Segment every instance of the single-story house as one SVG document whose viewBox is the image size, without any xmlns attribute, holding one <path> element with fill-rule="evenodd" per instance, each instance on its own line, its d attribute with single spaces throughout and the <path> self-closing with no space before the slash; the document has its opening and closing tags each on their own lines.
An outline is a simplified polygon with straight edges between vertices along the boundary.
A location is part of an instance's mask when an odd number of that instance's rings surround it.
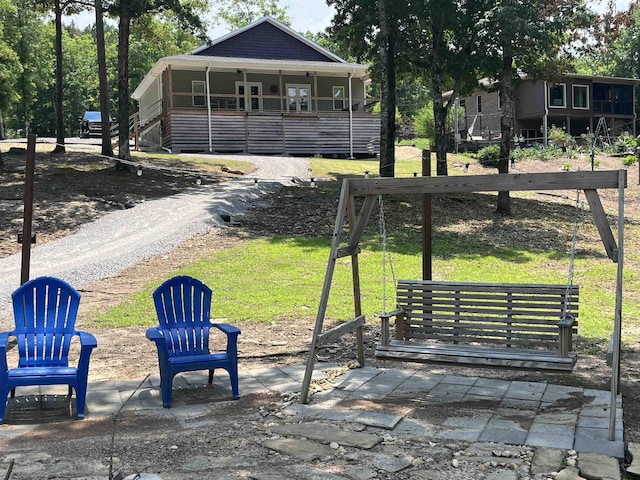
<svg viewBox="0 0 640 480">
<path fill-rule="evenodd" d="M 379 154 L 380 117 L 370 111 L 375 102 L 367 97 L 367 86 L 370 82 L 368 65 L 350 63 L 270 17 L 264 17 L 187 54 L 160 58 L 131 95 L 139 104 L 139 136 L 150 138 L 173 152 L 243 152 L 261 154 L 280 154 L 362 156 L 371 156 Z"/>
<path fill-rule="evenodd" d="M 553 126 L 561 128 L 575 138 L 590 132 L 616 137 L 625 132 L 636 136 L 635 86 L 640 82 L 639 79 L 570 74 L 564 74 L 560 82 L 535 81 L 524 78 L 520 81 L 515 93 L 514 106 L 514 124 L 513 135 L 521 141 L 535 141 L 547 143 L 547 130 Z M 500 121 L 502 110 L 498 91 L 491 90 L 491 83 L 486 79 L 480 82 L 482 89 L 460 99 L 460 105 L 465 107 L 465 124 L 460 126 L 462 131 L 466 130 L 466 138 L 471 141 L 494 140 L 500 138 Z"/>
</svg>

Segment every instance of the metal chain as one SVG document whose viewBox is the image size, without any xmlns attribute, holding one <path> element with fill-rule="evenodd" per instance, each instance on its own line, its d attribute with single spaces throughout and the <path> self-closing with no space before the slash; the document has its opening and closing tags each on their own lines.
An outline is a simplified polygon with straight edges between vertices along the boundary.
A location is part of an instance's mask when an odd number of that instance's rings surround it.
<svg viewBox="0 0 640 480">
<path fill-rule="evenodd" d="M 388 251 L 388 240 L 384 215 L 383 195 L 378 195 L 379 209 L 379 224 L 382 246 L 382 292 L 383 312 L 387 313 L 386 284 L 387 277 L 386 266 L 388 261 L 391 273 L 392 281 L 395 287 L 396 283 L 395 274 L 390 253 Z"/>
<path fill-rule="evenodd" d="M 580 199 L 580 191 L 576 189 L 575 213 L 574 228 L 573 228 L 569 270 L 563 312 L 563 319 L 567 316 L 568 307 L 571 302 L 573 281 L 575 269 L 575 256 L 577 240 L 577 235 L 579 227 L 584 223 L 584 217 L 582 207 L 581 209 L 582 203 Z"/>
</svg>

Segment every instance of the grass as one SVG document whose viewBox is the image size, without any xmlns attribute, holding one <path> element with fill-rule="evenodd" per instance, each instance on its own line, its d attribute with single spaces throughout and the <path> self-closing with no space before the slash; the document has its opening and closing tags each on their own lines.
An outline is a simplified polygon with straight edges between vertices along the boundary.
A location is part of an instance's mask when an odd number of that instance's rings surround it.
<svg viewBox="0 0 640 480">
<path fill-rule="evenodd" d="M 431 149 L 431 143 L 429 139 L 419 137 L 409 140 L 402 140 L 397 144 L 401 146 L 411 145 L 417 148 L 422 149 Z"/>
<path fill-rule="evenodd" d="M 311 158 L 309 162 L 312 175 L 317 178 L 330 179 L 335 180 L 341 178 L 355 176 L 363 177 L 367 171 L 370 176 L 379 176 L 380 165 L 379 160 L 375 159 L 355 160 L 330 160 L 318 158 Z M 419 154 L 414 157 L 403 160 L 397 160 L 395 166 L 395 177 L 410 177 L 416 173 L 421 176 L 422 166 L 421 155 Z M 465 161 L 462 156 L 456 155 L 451 155 L 448 157 L 450 162 L 457 161 Z M 432 172 L 435 172 L 435 155 L 432 154 Z M 452 168 L 451 174 L 455 174 Z"/>
<path fill-rule="evenodd" d="M 144 164 L 149 163 L 152 165 L 159 160 L 165 165 L 169 162 L 176 169 L 192 170 L 202 172 L 217 173 L 221 172 L 223 166 L 235 171 L 241 171 L 248 173 L 255 171 L 255 165 L 248 161 L 234 160 L 226 159 L 222 160 L 205 155 L 201 156 L 193 156 L 185 157 L 177 154 L 163 153 L 155 153 L 151 154 L 143 152 L 131 152 L 132 159 L 140 159 Z"/>
<path fill-rule="evenodd" d="M 241 228 L 248 229 L 233 247 L 214 251 L 174 274 L 187 274 L 201 279 L 214 290 L 215 317 L 227 318 L 231 322 L 254 321 L 269 322 L 284 318 L 312 321 L 316 315 L 326 268 L 339 185 L 334 179 L 347 175 L 362 175 L 364 170 L 376 171 L 377 161 L 311 159 L 310 163 L 314 176 L 329 179 L 321 189 L 288 187 L 274 199 L 273 205 L 257 212 L 257 221 L 271 209 L 290 208 L 277 217 L 281 228 L 297 231 L 313 205 L 318 210 L 314 218 L 320 227 L 313 233 L 284 235 L 268 233 L 272 218 L 266 218 L 259 228 L 248 223 Z M 512 195 L 513 216 L 504 218 L 493 215 L 494 195 L 467 194 L 434 198 L 434 278 L 467 281 L 545 283 L 566 283 L 569 270 L 574 208 L 570 203 L 528 195 Z M 606 349 L 614 318 L 616 266 L 605 257 L 595 225 L 588 221 L 581 227 L 576 255 L 574 283 L 581 284 L 579 337 L 593 349 Z M 387 197 L 384 205 L 390 257 L 395 278 L 420 278 L 421 270 L 420 206 L 420 198 Z M 381 237 L 377 218 L 372 218 L 363 239 L 360 260 L 361 287 L 364 314 L 370 319 L 383 310 L 385 297 L 387 310 L 393 308 L 394 295 L 390 264 L 386 263 L 387 279 L 383 278 Z M 640 263 L 636 239 L 640 237 L 640 228 L 634 218 L 627 227 L 628 266 L 625 273 L 624 340 L 637 341 L 637 320 L 640 316 L 640 304 L 632 293 L 640 289 L 640 276 L 633 267 Z M 156 321 L 150 294 L 162 279 L 151 279 L 145 289 L 132 295 L 129 301 L 105 312 L 96 322 L 105 326 L 153 325 Z M 353 315 L 350 259 L 344 257 L 337 262 L 327 314 L 327 320 L 345 320 Z M 410 171 L 418 167 L 420 160 L 398 162 L 396 171 Z"/>
</svg>

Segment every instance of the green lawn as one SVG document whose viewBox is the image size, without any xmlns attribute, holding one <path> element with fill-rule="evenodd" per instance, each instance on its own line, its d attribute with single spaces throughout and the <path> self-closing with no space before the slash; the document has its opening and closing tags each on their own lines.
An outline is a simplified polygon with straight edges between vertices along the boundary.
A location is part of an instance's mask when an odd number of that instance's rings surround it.
<svg viewBox="0 0 640 480">
<path fill-rule="evenodd" d="M 325 274 L 340 182 L 328 179 L 324 188 L 288 187 L 284 190 L 293 198 L 302 198 L 300 213 L 281 220 L 290 223 L 292 233 L 296 222 L 306 222 L 305 208 L 315 204 L 324 215 L 321 233 L 313 235 L 259 233 L 243 235 L 233 247 L 210 252 L 205 258 L 194 258 L 191 266 L 172 273 L 192 275 L 207 283 L 214 292 L 214 316 L 235 323 L 246 321 L 271 321 L 291 317 L 310 322 L 315 318 Z M 439 199 L 434 205 L 434 249 L 433 270 L 435 279 L 494 282 L 565 283 L 569 272 L 570 239 L 573 226 L 573 205 L 533 195 L 513 196 L 513 217 L 497 218 L 493 214 L 492 195 L 466 195 Z M 385 214 L 391 264 L 387 263 L 387 279 L 383 278 L 382 257 L 378 218 L 372 218 L 362 243 L 363 250 L 360 256 L 362 301 L 364 314 L 371 320 L 384 309 L 383 298 L 386 294 L 386 310 L 395 307 L 391 265 L 396 278 L 421 278 L 421 250 L 419 198 L 386 199 Z M 588 220 L 580 230 L 574 281 L 581 286 L 579 337 L 598 350 L 605 350 L 613 324 L 616 266 L 605 257 L 595 226 Z M 143 291 L 133 293 L 128 301 L 104 313 L 95 321 L 104 326 L 154 325 L 156 321 L 150 294 L 165 278 L 151 279 Z M 640 232 L 638 222 L 629 220 L 626 237 L 633 240 L 627 254 L 628 266 L 625 275 L 624 335 L 627 340 L 634 340 L 640 309 L 634 293 L 640 288 L 640 280 L 636 268 L 640 259 L 636 247 Z M 327 320 L 346 320 L 353 316 L 350 258 L 338 260 L 333 282 L 327 315 Z M 365 170 L 376 171 L 377 161 L 311 159 L 311 169 L 318 178 L 334 179 L 346 175 L 363 175 Z M 397 166 L 408 174 L 420 166 L 420 159 Z"/>
</svg>

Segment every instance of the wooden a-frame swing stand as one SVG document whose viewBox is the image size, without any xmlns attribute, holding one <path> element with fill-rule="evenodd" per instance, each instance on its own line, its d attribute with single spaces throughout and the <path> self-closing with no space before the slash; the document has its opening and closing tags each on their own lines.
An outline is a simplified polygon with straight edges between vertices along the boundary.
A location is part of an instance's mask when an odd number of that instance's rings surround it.
<svg viewBox="0 0 640 480">
<path fill-rule="evenodd" d="M 364 365 L 364 351 L 362 329 L 365 319 L 362 311 L 359 266 L 360 241 L 379 195 L 410 194 L 420 194 L 425 195 L 470 192 L 525 191 L 583 190 L 608 257 L 617 264 L 614 325 L 611 340 L 612 355 L 610 420 L 609 439 L 615 440 L 616 397 L 619 389 L 620 367 L 624 222 L 624 191 L 627 180 L 627 170 L 618 171 L 564 172 L 525 174 L 501 174 L 497 175 L 394 178 L 348 178 L 343 181 L 333 235 L 330 253 L 302 387 L 300 401 L 307 404 L 309 397 L 309 391 L 318 348 L 346 333 L 356 332 L 357 357 L 360 365 Z M 354 302 L 354 318 L 336 327 L 322 332 L 334 272 L 337 259 L 351 256 Z M 617 242 L 613 233 L 598 194 L 598 189 L 618 189 Z M 346 244 L 341 245 L 341 236 L 346 221 L 348 225 L 349 235 Z M 360 211 L 356 211 L 356 197 L 363 197 Z"/>
</svg>

